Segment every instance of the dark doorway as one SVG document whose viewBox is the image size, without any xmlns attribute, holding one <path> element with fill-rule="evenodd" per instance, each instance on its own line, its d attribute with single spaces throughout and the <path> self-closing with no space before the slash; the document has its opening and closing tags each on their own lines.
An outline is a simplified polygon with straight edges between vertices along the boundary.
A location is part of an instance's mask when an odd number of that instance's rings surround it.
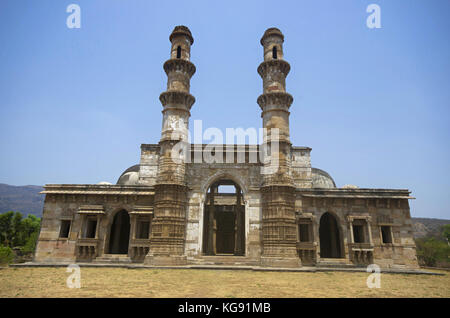
<svg viewBox="0 0 450 318">
<path fill-rule="evenodd" d="M 130 219 L 127 211 L 123 210 L 115 215 L 113 222 L 111 226 L 109 246 L 109 254 L 128 254 L 128 250 L 130 229 Z"/>
<path fill-rule="evenodd" d="M 340 232 L 337 220 L 333 215 L 327 212 L 328 213 L 323 214 L 320 220 L 319 234 L 320 238 L 320 258 L 343 258 L 342 253 L 340 236 Z"/>
<path fill-rule="evenodd" d="M 208 191 L 204 207 L 203 238 L 203 253 L 206 255 L 215 255 L 219 254 L 234 255 L 245 255 L 245 207 L 243 201 L 243 194 L 239 186 L 230 180 L 221 180 L 212 184 Z"/>
<path fill-rule="evenodd" d="M 216 223 L 217 227 L 216 234 L 216 246 L 218 254 L 234 254 L 235 244 L 235 221 L 236 214 L 234 210 L 230 211 L 218 207 L 216 215 Z"/>
</svg>

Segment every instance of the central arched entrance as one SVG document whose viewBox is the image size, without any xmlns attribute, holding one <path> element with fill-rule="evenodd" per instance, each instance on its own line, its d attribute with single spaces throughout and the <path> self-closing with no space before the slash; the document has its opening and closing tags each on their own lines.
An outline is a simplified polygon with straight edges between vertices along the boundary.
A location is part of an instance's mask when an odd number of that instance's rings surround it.
<svg viewBox="0 0 450 318">
<path fill-rule="evenodd" d="M 128 254 L 129 239 L 130 229 L 130 218 L 128 212 L 124 210 L 119 211 L 114 217 L 110 232 L 109 249 L 109 254 Z"/>
<path fill-rule="evenodd" d="M 236 183 L 231 180 L 220 180 L 212 184 L 207 192 L 204 206 L 203 233 L 203 254 L 208 255 L 245 255 L 245 206 L 243 202 L 243 194 L 241 189 Z"/>
<path fill-rule="evenodd" d="M 332 214 L 327 212 L 322 215 L 320 222 L 319 232 L 320 244 L 320 258 L 343 258 L 342 249 L 340 237 L 340 232 L 338 224 L 336 217 Z"/>
</svg>

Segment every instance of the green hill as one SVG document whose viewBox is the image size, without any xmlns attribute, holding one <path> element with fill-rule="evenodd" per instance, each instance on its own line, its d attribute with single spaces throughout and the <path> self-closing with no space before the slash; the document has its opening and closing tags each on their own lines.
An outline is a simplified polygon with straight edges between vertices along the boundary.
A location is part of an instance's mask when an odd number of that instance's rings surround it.
<svg viewBox="0 0 450 318">
<path fill-rule="evenodd" d="M 30 185 L 24 186 L 13 186 L 5 184 L 0 184 L 0 213 L 11 211 L 15 211 L 20 212 L 25 216 L 29 214 L 32 214 L 38 217 L 41 217 L 44 203 L 44 195 L 38 193 L 43 191 L 43 187 Z"/>
</svg>

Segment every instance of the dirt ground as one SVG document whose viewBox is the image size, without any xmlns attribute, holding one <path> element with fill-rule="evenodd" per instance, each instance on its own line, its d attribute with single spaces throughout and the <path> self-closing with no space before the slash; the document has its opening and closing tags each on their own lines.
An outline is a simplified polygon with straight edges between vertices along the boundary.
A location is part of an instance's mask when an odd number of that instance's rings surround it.
<svg viewBox="0 0 450 318">
<path fill-rule="evenodd" d="M 450 272 L 436 271 L 445 274 L 445 276 L 393 274 L 381 274 L 381 288 L 368 288 L 366 282 L 370 273 L 321 272 L 260 272 L 237 270 L 152 269 L 98 268 L 80 268 L 81 288 L 68 288 L 66 282 L 71 274 L 62 268 L 0 268 L 0 297 L 147 297 L 167 297 L 171 298 L 216 297 L 224 298 L 245 297 L 253 298 L 266 297 L 270 298 L 277 297 L 400 297 L 450 297 Z"/>
</svg>

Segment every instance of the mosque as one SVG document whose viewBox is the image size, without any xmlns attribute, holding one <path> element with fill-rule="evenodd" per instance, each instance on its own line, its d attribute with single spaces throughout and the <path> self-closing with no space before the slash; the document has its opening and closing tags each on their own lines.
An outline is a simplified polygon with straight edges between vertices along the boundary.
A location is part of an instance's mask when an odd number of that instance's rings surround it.
<svg viewBox="0 0 450 318">
<path fill-rule="evenodd" d="M 339 188 L 328 173 L 311 165 L 311 148 L 294 146 L 290 142 L 289 124 L 290 108 L 294 98 L 286 90 L 285 81 L 291 66 L 283 57 L 284 35 L 276 28 L 268 28 L 260 40 L 263 50 L 263 60 L 257 70 L 263 81 L 263 92 L 257 99 L 265 132 L 263 141 L 257 145 L 227 145 L 228 151 L 219 151 L 221 145 L 213 146 L 214 162 L 201 160 L 206 152 L 211 153 L 211 145 L 186 143 L 191 108 L 196 100 L 190 93 L 190 80 L 196 71 L 190 55 L 194 39 L 189 29 L 184 26 L 176 26 L 170 36 L 170 57 L 163 66 L 168 78 L 167 89 L 159 98 L 162 105 L 163 121 L 160 140 L 157 144 L 142 144 L 139 164 L 130 167 L 121 174 L 116 184 L 47 184 L 44 190 L 45 200 L 41 230 L 33 262 L 42 263 L 86 262 L 101 264 L 140 264 L 147 266 L 198 266 L 213 265 L 299 268 L 303 266 L 330 267 L 355 267 L 376 264 L 383 268 L 418 268 L 409 204 L 410 191 L 405 189 L 371 189 L 348 186 Z"/>
</svg>

